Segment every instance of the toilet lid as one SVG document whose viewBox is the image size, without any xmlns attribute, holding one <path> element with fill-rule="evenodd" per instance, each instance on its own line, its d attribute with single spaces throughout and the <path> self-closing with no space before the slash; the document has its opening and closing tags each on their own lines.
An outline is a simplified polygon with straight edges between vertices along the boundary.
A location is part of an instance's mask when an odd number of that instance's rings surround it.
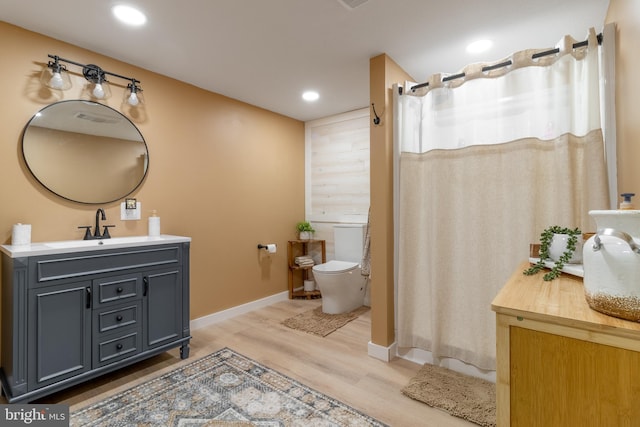
<svg viewBox="0 0 640 427">
<path fill-rule="evenodd" d="M 317 265 L 313 267 L 313 271 L 323 272 L 328 273 L 338 273 L 345 272 L 354 269 L 360 265 L 355 262 L 339 261 L 335 260 L 331 260 L 326 263 Z"/>
</svg>

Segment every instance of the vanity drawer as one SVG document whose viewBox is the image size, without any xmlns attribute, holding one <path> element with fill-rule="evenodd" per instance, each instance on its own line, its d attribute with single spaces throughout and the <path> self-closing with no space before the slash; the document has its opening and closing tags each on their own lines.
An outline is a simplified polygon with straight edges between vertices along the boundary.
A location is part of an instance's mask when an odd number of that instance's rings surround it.
<svg viewBox="0 0 640 427">
<path fill-rule="evenodd" d="M 94 348 L 93 361 L 93 368 L 109 364 L 122 359 L 133 356 L 141 351 L 142 339 L 141 329 L 137 328 L 129 332 L 121 335 L 110 336 L 99 341 Z"/>
<path fill-rule="evenodd" d="M 51 282 L 99 274 L 118 274 L 133 269 L 150 269 L 181 265 L 183 261 L 183 253 L 180 245 L 161 245 L 122 249 L 110 249 L 77 253 L 37 256 L 28 258 L 29 267 L 29 287 L 45 285 Z"/>
<path fill-rule="evenodd" d="M 122 302 L 128 299 L 139 299 L 141 295 L 142 274 L 129 274 L 129 275 L 117 276 L 98 279 L 93 280 L 93 288 L 95 296 L 94 301 L 96 308 L 102 305 L 113 303 Z"/>
<path fill-rule="evenodd" d="M 94 319 L 95 329 L 94 333 L 103 334 L 108 333 L 125 328 L 130 327 L 140 324 L 142 311 L 140 301 L 129 305 L 121 306 L 114 308 L 100 310 L 95 312 Z"/>
</svg>

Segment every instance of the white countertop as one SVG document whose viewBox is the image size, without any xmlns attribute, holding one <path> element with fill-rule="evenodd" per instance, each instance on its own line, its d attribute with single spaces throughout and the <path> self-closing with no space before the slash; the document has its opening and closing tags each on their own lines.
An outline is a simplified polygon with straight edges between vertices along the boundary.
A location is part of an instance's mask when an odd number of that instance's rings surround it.
<svg viewBox="0 0 640 427">
<path fill-rule="evenodd" d="M 0 245 L 0 251 L 12 258 L 25 257 L 87 251 L 144 246 L 176 243 L 191 242 L 191 237 L 167 235 L 161 235 L 156 237 L 144 236 L 116 237 L 108 239 L 84 240 L 55 241 L 49 242 L 38 242 L 25 245 Z"/>
</svg>

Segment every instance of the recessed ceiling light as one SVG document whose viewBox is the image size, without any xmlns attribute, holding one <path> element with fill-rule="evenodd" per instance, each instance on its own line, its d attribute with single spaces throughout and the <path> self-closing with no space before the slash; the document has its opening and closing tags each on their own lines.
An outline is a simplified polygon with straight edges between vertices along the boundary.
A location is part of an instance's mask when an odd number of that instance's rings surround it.
<svg viewBox="0 0 640 427">
<path fill-rule="evenodd" d="M 486 51 L 492 47 L 493 43 L 492 41 L 487 39 L 482 39 L 484 40 L 478 40 L 473 42 L 468 45 L 466 49 L 468 53 L 476 54 L 477 53 L 481 53 Z"/>
<path fill-rule="evenodd" d="M 319 99 L 319 95 L 318 92 L 312 91 L 307 91 L 302 94 L 302 98 L 306 101 L 311 102 L 315 101 Z"/>
<path fill-rule="evenodd" d="M 145 24 L 147 19 L 145 15 L 139 10 L 130 6 L 124 5 L 117 5 L 112 8 L 113 15 L 122 22 L 129 25 L 136 26 L 140 26 Z"/>
</svg>

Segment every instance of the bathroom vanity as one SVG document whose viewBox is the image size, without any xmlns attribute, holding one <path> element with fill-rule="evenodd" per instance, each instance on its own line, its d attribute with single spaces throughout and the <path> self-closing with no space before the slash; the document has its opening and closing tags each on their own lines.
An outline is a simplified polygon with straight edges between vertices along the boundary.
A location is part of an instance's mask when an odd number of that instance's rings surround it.
<svg viewBox="0 0 640 427">
<path fill-rule="evenodd" d="M 3 391 L 9 403 L 30 401 L 177 347 L 183 359 L 189 356 L 189 252 L 191 238 L 163 235 L 158 237 L 128 237 L 99 240 L 40 243 L 22 246 L 0 246 L 2 254 L 2 364 L 0 375 Z"/>
<path fill-rule="evenodd" d="M 542 273 L 527 277 L 521 272 L 530 265 L 526 262 L 519 266 L 493 301 L 492 308 L 496 313 L 497 349 L 497 426 L 537 425 L 542 426 L 596 425 L 627 426 L 637 425 L 640 415 L 640 323 L 609 316 L 591 309 L 586 301 L 582 278 L 564 273 L 557 279 L 549 282 L 542 281 Z"/>
</svg>

